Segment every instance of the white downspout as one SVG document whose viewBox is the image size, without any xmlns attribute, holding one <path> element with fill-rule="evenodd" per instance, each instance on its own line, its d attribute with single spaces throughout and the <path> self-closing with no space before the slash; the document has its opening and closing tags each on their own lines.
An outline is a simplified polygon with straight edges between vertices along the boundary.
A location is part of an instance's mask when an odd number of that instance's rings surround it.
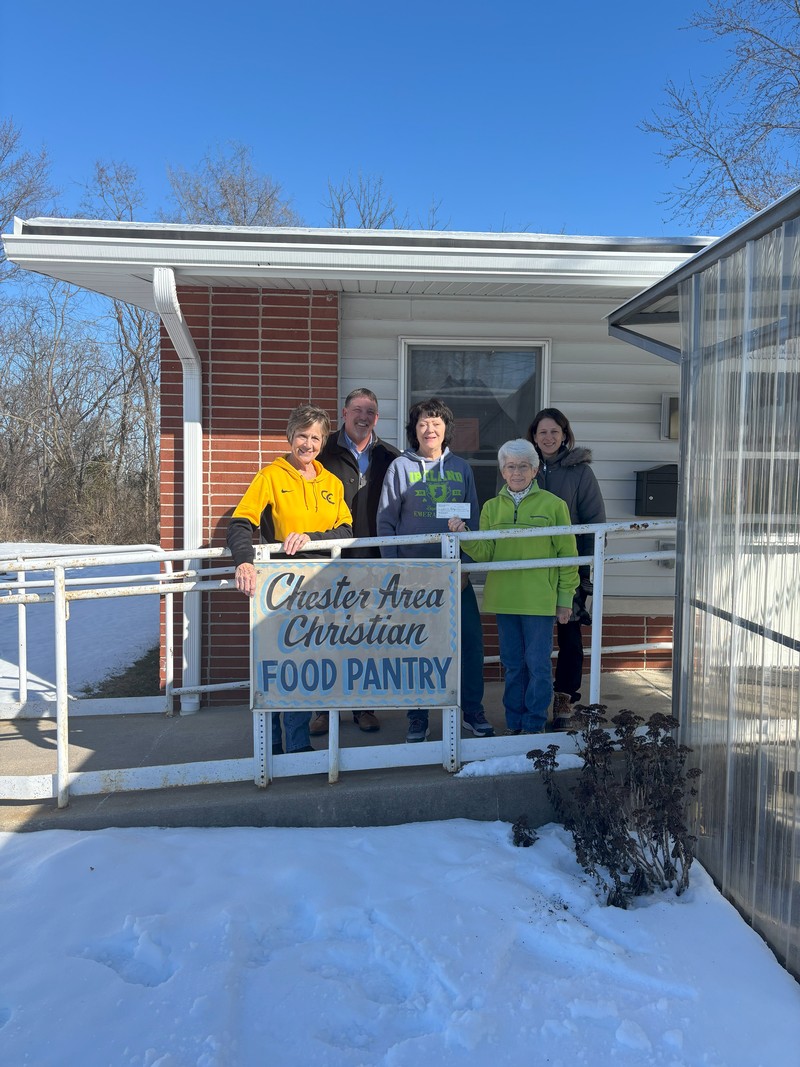
<svg viewBox="0 0 800 1067">
<path fill-rule="evenodd" d="M 187 552 L 202 546 L 202 382 L 200 358 L 178 302 L 174 271 L 167 267 L 154 267 L 153 288 L 156 307 L 169 337 L 181 361 L 183 376 L 183 548 Z M 192 593 L 183 595 L 183 623 L 182 646 L 183 672 L 182 686 L 200 685 L 201 647 L 201 597 Z M 181 695 L 181 714 L 197 713 L 200 706 L 199 693 Z M 186 567 L 199 570 L 199 560 L 187 558 Z"/>
</svg>

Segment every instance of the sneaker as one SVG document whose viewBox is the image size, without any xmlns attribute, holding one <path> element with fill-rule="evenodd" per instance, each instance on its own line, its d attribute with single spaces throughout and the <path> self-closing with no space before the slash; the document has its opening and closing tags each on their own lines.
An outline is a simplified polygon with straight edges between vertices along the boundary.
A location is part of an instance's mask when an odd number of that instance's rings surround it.
<svg viewBox="0 0 800 1067">
<path fill-rule="evenodd" d="M 408 743 L 424 742 L 427 738 L 429 733 L 428 721 L 420 719 L 410 719 L 406 739 Z"/>
<path fill-rule="evenodd" d="M 329 730 L 329 712 L 324 712 L 317 715 L 310 724 L 309 729 L 309 733 L 314 736 L 325 735 Z"/>
<path fill-rule="evenodd" d="M 479 712 L 468 720 L 465 716 L 462 720 L 462 725 L 464 729 L 469 730 L 475 735 L 479 737 L 490 737 L 494 736 L 494 729 L 486 719 L 483 713 Z"/>
<path fill-rule="evenodd" d="M 317 751 L 313 747 L 309 745 L 310 746 L 305 746 L 295 750 L 287 754 L 294 754 L 299 753 L 312 752 Z"/>
<path fill-rule="evenodd" d="M 521 734 L 522 730 L 518 728 L 514 729 L 509 728 L 504 731 L 506 736 L 511 736 L 509 735 L 517 736 Z"/>
<path fill-rule="evenodd" d="M 362 731 L 369 732 L 377 732 L 380 728 L 380 724 L 375 714 L 371 711 L 353 712 L 353 717 L 354 721 Z"/>
<path fill-rule="evenodd" d="M 283 755 L 283 747 L 281 742 L 277 742 L 272 744 L 272 755 Z"/>
</svg>

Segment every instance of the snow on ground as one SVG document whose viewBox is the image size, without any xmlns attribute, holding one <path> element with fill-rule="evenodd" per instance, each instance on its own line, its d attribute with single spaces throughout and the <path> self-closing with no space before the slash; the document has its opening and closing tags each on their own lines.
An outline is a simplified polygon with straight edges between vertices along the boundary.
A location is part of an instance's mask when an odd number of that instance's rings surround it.
<svg viewBox="0 0 800 1067">
<path fill-rule="evenodd" d="M 490 776 L 500 774 L 529 774 L 533 773 L 532 763 L 524 753 L 511 756 L 499 757 L 493 757 L 465 764 L 455 776 L 462 778 L 484 776 Z M 558 755 L 556 765 L 559 770 L 580 769 L 583 765 L 583 760 L 580 756 L 568 753 Z M 552 743 L 563 743 L 565 734 L 552 735 L 546 739 L 542 738 L 531 738 L 531 747 L 538 747 L 543 748 Z"/>
<path fill-rule="evenodd" d="M 92 832 L 49 831 L 0 835 L 0 881 L 4 913 L 0 928 L 0 1065 L 102 1067 L 262 1067 L 376 1067 L 498 1067 L 663 1065 L 667 1067 L 773 1067 L 795 1063 L 800 1042 L 800 989 L 696 865 L 687 894 L 647 897 L 626 912 L 602 906 L 576 863 L 569 835 L 555 824 L 545 827 L 533 848 L 514 848 L 507 824 L 458 821 L 363 829 L 110 829 Z"/>
<path fill-rule="evenodd" d="M 159 642 L 159 600 L 155 595 L 71 602 L 67 630 L 69 695 L 78 696 L 90 685 L 126 667 Z M 53 604 L 27 605 L 28 689 L 30 699 L 55 699 L 55 649 Z M 18 644 L 17 607 L 0 603 L 0 699 L 14 700 L 18 699 Z M 76 554 L 87 554 L 86 546 L 8 543 L 0 543 L 0 559 L 10 559 L 22 554 L 41 556 L 72 551 Z M 67 578 L 80 575 L 87 577 L 129 574 L 147 575 L 157 573 L 155 564 L 130 564 L 118 566 L 67 571 Z M 103 546 L 91 546 L 89 551 L 100 552 Z M 27 576 L 34 581 L 37 576 L 31 571 Z M 52 578 L 52 572 L 45 572 L 44 577 Z"/>
</svg>

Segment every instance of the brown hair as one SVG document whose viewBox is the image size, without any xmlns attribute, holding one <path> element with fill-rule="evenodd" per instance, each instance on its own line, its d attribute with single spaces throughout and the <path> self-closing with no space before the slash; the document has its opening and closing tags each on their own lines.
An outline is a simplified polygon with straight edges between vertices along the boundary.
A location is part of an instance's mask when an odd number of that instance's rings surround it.
<svg viewBox="0 0 800 1067">
<path fill-rule="evenodd" d="M 416 432 L 417 422 L 424 416 L 431 418 L 441 418 L 445 424 L 445 432 L 442 446 L 443 450 L 449 446 L 453 438 L 455 429 L 455 418 L 452 411 L 443 401 L 435 397 L 428 400 L 417 403 L 410 409 L 406 426 L 406 434 L 409 445 L 415 451 L 419 449 L 419 442 Z"/>
<path fill-rule="evenodd" d="M 569 421 L 562 411 L 553 407 L 549 407 L 540 410 L 535 416 L 528 430 L 528 439 L 535 445 L 534 437 L 539 424 L 544 419 L 549 418 L 558 424 L 564 434 L 565 442 L 568 449 L 572 449 L 575 443 L 575 439 Z"/>
</svg>

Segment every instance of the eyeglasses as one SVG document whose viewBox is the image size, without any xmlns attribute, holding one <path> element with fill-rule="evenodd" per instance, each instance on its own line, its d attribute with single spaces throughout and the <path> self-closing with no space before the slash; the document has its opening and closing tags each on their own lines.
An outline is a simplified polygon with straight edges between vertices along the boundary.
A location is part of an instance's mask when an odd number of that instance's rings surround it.
<svg viewBox="0 0 800 1067">
<path fill-rule="evenodd" d="M 512 473 L 518 472 L 523 473 L 533 469 L 532 465 L 528 463 L 522 464 L 513 464 L 509 463 L 504 465 L 503 470 Z"/>
</svg>

